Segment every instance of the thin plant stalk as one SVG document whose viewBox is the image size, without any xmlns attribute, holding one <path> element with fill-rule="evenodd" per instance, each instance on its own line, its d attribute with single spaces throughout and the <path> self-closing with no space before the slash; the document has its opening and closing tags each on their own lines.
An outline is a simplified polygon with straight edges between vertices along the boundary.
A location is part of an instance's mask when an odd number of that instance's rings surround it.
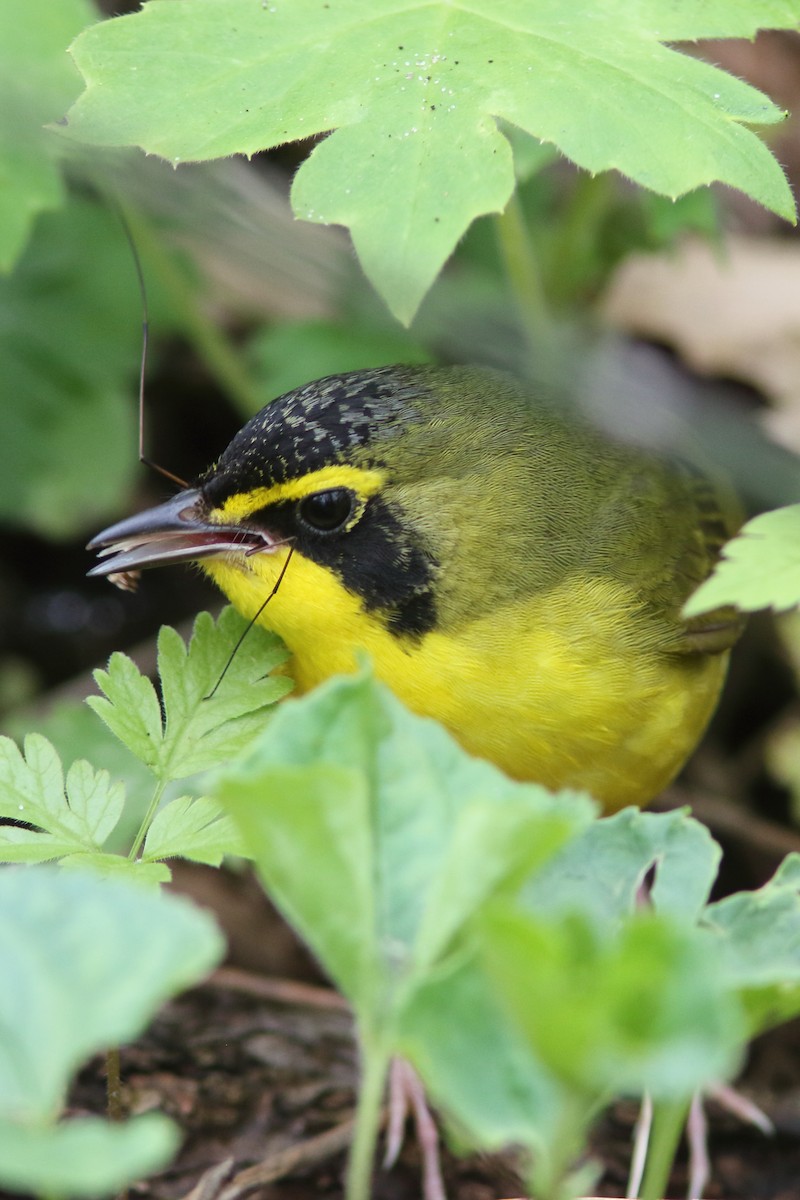
<svg viewBox="0 0 800 1200">
<path fill-rule="evenodd" d="M 159 781 L 156 785 L 154 792 L 146 813 L 139 827 L 128 854 L 128 859 L 132 862 L 136 861 L 150 826 L 161 802 L 165 786 L 165 781 Z"/>
<path fill-rule="evenodd" d="M 382 1105 L 390 1059 L 384 1040 L 370 1044 L 362 1041 L 362 1072 L 357 1103 L 354 1134 L 347 1169 L 345 1196 L 347 1200 L 369 1200 L 371 1193 L 371 1181 L 375 1161 L 377 1140 L 381 1122 Z"/>
<path fill-rule="evenodd" d="M 522 324 L 527 336 L 532 357 L 548 346 L 552 336 L 552 320 L 539 263 L 531 241 L 524 213 L 516 191 L 502 213 L 494 219 L 498 245 L 506 277 L 517 303 Z"/>
<path fill-rule="evenodd" d="M 665 1101 L 654 1103 L 653 1120 L 647 1158 L 641 1192 L 641 1200 L 663 1200 L 681 1134 L 685 1124 L 689 1109 L 690 1099 L 675 1101 Z"/>
</svg>

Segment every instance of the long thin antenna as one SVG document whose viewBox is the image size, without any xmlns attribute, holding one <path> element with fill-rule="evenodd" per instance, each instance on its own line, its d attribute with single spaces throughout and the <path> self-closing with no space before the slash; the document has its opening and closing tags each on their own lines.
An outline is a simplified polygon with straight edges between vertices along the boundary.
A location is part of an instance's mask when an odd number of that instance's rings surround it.
<svg viewBox="0 0 800 1200">
<path fill-rule="evenodd" d="M 141 260 L 131 227 L 123 209 L 117 200 L 112 197 L 109 202 L 114 206 L 131 250 L 139 287 L 142 307 L 142 349 L 140 365 L 138 402 L 139 416 L 139 431 L 138 454 L 139 462 L 168 479 L 179 487 L 183 488 L 188 486 L 187 482 L 151 459 L 144 452 L 145 405 L 145 381 L 149 340 L 149 316 L 146 285 Z"/>
<path fill-rule="evenodd" d="M 222 682 L 236 655 L 246 637 L 263 612 L 269 602 L 276 594 L 282 582 L 293 554 L 294 546 L 290 544 L 286 560 L 282 567 L 276 582 L 271 591 L 250 620 L 234 646 L 220 675 L 211 691 L 203 699 L 210 700 L 214 695 Z"/>
</svg>

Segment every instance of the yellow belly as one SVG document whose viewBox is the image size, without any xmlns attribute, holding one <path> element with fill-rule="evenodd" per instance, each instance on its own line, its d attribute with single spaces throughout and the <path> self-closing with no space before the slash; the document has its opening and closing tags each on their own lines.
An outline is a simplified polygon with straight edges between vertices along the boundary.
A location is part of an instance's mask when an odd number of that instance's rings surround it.
<svg viewBox="0 0 800 1200">
<path fill-rule="evenodd" d="M 278 591 L 259 621 L 282 636 L 292 654 L 290 670 L 301 693 L 333 675 L 357 669 L 359 652 L 370 654 L 376 673 L 413 711 L 439 719 L 469 752 L 493 762 L 514 778 L 539 782 L 553 789 L 569 786 L 588 790 L 609 812 L 629 804 L 645 804 L 671 780 L 695 746 L 714 708 L 726 669 L 727 655 L 667 656 L 647 647 L 647 634 L 628 591 L 612 581 L 573 577 L 553 591 L 537 594 L 527 604 L 496 612 L 454 631 L 429 633 L 416 642 L 395 637 L 325 570 L 295 552 Z M 243 615 L 252 616 L 273 585 L 284 559 L 280 554 L 204 561 L 203 567 Z"/>
</svg>

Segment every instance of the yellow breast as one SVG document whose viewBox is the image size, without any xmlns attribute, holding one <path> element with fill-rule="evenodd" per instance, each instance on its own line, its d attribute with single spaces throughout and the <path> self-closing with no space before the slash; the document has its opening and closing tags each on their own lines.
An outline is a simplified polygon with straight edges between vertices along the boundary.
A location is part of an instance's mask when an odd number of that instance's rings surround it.
<svg viewBox="0 0 800 1200">
<path fill-rule="evenodd" d="M 259 621 L 280 635 L 292 653 L 290 670 L 301 693 L 335 674 L 352 672 L 365 651 L 372 659 L 377 675 L 413 710 L 441 721 L 468 751 L 495 763 L 513 777 L 559 787 L 585 788 L 610 811 L 628 804 L 645 804 L 672 779 L 698 740 L 714 708 L 725 673 L 727 655 L 666 655 L 649 646 L 647 629 L 629 590 L 611 580 L 571 576 L 551 590 L 453 630 L 431 632 L 417 640 L 396 637 L 327 571 L 295 551 L 279 589 Z M 252 616 L 272 587 L 285 560 L 285 551 L 244 559 L 208 559 L 202 566 L 244 616 Z"/>
</svg>

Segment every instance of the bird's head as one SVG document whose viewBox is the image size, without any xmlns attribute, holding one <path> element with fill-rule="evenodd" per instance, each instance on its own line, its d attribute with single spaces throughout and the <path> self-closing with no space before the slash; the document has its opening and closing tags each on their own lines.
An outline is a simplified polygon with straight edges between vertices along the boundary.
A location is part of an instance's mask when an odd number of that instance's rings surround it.
<svg viewBox="0 0 800 1200">
<path fill-rule="evenodd" d="M 452 556 L 455 527 L 475 520 L 490 456 L 487 440 L 487 387 L 503 388 L 503 379 L 468 368 L 394 367 L 331 376 L 301 387 L 266 406 L 242 428 L 216 462 L 191 486 L 162 504 L 104 530 L 89 544 L 102 560 L 90 573 L 128 578 L 139 569 L 196 560 L 243 611 L 253 611 L 277 580 L 290 548 L 292 555 L 281 600 L 276 599 L 264 621 L 287 637 L 286 609 L 298 584 L 321 595 L 332 580 L 392 634 L 417 638 L 437 625 L 439 603 L 448 604 L 447 589 L 436 585 L 443 562 Z M 502 421 L 488 436 L 503 439 Z"/>
</svg>

